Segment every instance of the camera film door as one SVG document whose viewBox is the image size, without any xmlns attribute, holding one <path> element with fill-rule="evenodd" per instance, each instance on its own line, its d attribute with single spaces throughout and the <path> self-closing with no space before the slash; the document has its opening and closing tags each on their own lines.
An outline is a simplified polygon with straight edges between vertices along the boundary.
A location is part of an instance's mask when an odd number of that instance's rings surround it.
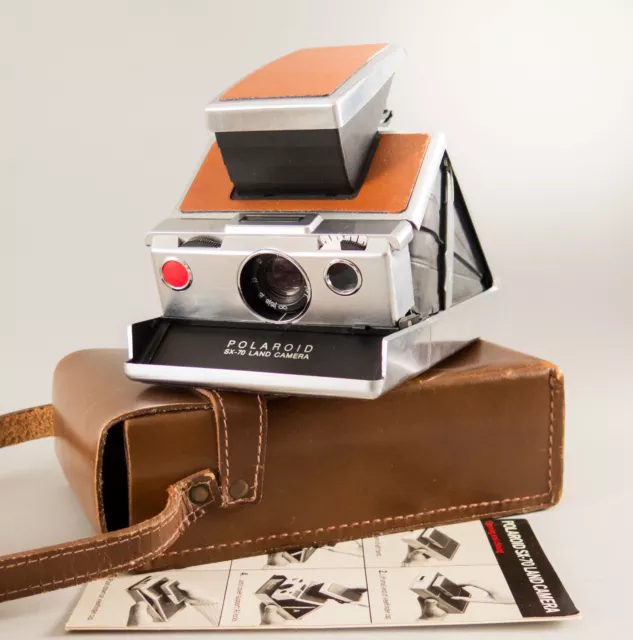
<svg viewBox="0 0 633 640">
<path fill-rule="evenodd" d="M 132 325 L 130 340 L 132 347 L 131 358 L 126 364 L 126 372 L 130 377 L 145 381 L 193 384 L 249 389 L 254 391 L 289 392 L 328 396 L 342 394 L 353 397 L 372 397 L 380 393 L 384 379 L 383 364 L 383 339 L 390 331 L 346 328 L 322 330 L 254 325 L 239 326 L 222 323 L 199 322 L 176 319 L 158 318 Z"/>
</svg>

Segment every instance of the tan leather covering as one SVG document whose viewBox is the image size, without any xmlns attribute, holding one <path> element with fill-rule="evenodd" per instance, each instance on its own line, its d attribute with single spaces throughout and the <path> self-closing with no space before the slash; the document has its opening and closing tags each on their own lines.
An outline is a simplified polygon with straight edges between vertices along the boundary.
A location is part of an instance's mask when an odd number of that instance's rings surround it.
<svg viewBox="0 0 633 640">
<path fill-rule="evenodd" d="M 223 94 L 219 100 L 276 98 L 293 97 L 314 97 L 330 95 L 344 82 L 363 66 L 377 53 L 386 47 L 386 43 L 342 46 L 308 48 L 295 51 L 271 62 L 258 69 L 241 80 Z"/>
<path fill-rule="evenodd" d="M 488 516 L 525 512 L 548 507 L 559 501 L 562 484 L 563 416 L 563 382 L 559 370 L 549 363 L 481 341 L 437 367 L 374 401 L 286 397 L 268 399 L 267 449 L 259 488 L 261 501 L 213 511 L 202 517 L 171 548 L 144 567 L 162 568 L 204 563 L 288 547 L 308 545 Z M 60 458 L 72 485 L 93 517 L 98 508 L 93 486 L 100 473 L 98 451 L 104 427 L 117 413 L 127 413 L 126 425 L 132 518 L 137 523 L 153 515 L 164 505 L 165 488 L 204 465 L 217 471 L 218 423 L 204 414 L 217 415 L 217 407 L 194 391 L 151 388 L 126 380 L 122 365 L 126 354 L 121 351 L 78 353 L 63 362 L 56 377 L 56 403 L 64 420 L 60 428 Z M 259 418 L 254 396 L 222 393 L 230 408 L 227 420 L 231 482 L 243 478 L 252 485 L 258 457 L 257 436 Z M 98 390 L 110 389 L 98 410 L 91 408 Z M 140 406 L 152 412 L 139 419 L 132 414 Z M 240 401 L 252 400 L 245 414 L 240 413 Z M 239 431 L 248 424 L 243 442 Z"/>
<path fill-rule="evenodd" d="M 321 212 L 332 211 L 370 213 L 400 213 L 406 209 L 430 140 L 428 134 L 383 134 L 380 140 L 366 177 L 356 197 L 348 199 L 278 199 L 243 199 L 239 200 L 231 198 L 233 186 L 223 161 L 218 145 L 213 143 L 183 201 L 180 208 L 182 212 L 248 211 Z"/>
</svg>

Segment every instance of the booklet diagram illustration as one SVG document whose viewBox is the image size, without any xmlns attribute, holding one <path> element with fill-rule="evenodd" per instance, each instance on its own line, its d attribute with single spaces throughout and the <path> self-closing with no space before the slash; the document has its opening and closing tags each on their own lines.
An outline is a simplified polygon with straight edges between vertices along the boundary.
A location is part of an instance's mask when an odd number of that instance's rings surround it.
<svg viewBox="0 0 633 640">
<path fill-rule="evenodd" d="M 195 630 L 264 628 L 329 628 L 497 623 L 572 618 L 579 614 L 525 519 L 497 519 L 434 527 L 319 546 L 289 548 L 276 553 L 175 570 L 136 575 L 122 575 L 88 584 L 65 627 L 69 630 L 101 630 L 162 629 Z"/>
</svg>

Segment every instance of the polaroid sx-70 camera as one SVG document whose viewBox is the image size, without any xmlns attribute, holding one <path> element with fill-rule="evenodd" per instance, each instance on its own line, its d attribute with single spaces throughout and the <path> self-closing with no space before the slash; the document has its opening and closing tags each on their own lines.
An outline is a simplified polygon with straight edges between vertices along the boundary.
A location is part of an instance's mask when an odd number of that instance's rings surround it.
<svg viewBox="0 0 633 640">
<path fill-rule="evenodd" d="M 127 376 L 142 381 L 222 387 L 262 392 L 373 398 L 427 369 L 476 338 L 479 295 L 493 287 L 493 281 L 448 156 L 443 135 L 385 132 L 391 115 L 384 107 L 394 72 L 405 55 L 402 48 L 382 44 L 304 49 L 280 58 L 244 78 L 207 106 L 208 124 L 217 136 L 175 216 L 159 224 L 148 235 L 164 316 L 130 326 Z"/>
</svg>

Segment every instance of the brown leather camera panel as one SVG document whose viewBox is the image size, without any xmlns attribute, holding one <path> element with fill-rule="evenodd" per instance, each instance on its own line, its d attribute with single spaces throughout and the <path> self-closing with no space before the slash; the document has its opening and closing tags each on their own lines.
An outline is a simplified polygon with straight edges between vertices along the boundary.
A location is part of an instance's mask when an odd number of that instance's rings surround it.
<svg viewBox="0 0 633 640">
<path fill-rule="evenodd" d="M 257 199 L 247 200 L 231 198 L 233 186 L 216 142 L 212 145 L 180 207 L 182 212 L 254 212 L 338 212 L 400 213 L 406 209 L 431 138 L 426 134 L 382 134 L 366 177 L 356 197 L 348 199 Z"/>
</svg>

